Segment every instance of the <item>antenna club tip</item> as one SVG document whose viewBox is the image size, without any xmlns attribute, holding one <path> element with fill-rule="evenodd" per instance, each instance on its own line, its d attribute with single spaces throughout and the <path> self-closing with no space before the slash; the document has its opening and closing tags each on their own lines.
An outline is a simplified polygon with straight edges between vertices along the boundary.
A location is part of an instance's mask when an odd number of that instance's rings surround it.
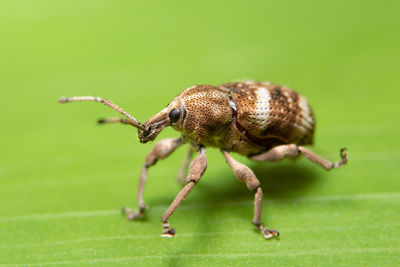
<svg viewBox="0 0 400 267">
<path fill-rule="evenodd" d="M 99 124 L 103 124 L 107 121 L 104 119 L 100 119 L 96 122 Z"/>
<path fill-rule="evenodd" d="M 65 103 L 69 102 L 69 99 L 66 97 L 62 97 L 57 101 L 60 103 Z"/>
</svg>

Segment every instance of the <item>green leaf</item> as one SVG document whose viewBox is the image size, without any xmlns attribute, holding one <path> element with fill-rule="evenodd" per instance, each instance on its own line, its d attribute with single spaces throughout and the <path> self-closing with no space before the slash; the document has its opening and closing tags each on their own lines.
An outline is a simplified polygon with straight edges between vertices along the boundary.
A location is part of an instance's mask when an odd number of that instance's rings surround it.
<svg viewBox="0 0 400 267">
<path fill-rule="evenodd" d="M 398 266 L 400 261 L 400 143 L 398 74 L 400 70 L 398 1 L 248 1 L 74 1 L 22 1 L 0 2 L 0 95 L 1 99 L 0 208 L 0 266 L 96 265 L 105 266 L 147 266 L 151 265 L 172 266 L 266 266 Z M 243 78 L 255 80 L 265 80 L 293 87 L 308 99 L 317 118 L 316 143 L 311 149 L 329 160 L 338 160 L 340 147 L 348 147 L 349 164 L 329 173 L 302 157 L 295 161 L 286 160 L 281 163 L 256 163 L 237 155 L 233 156 L 252 168 L 261 182 L 264 193 L 263 224 L 280 231 L 280 239 L 264 240 L 251 224 L 254 194 L 235 178 L 217 148 L 207 148 L 209 167 L 200 182 L 172 215 L 170 222 L 177 232 L 175 238 L 161 238 L 162 225 L 159 219 L 181 188 L 175 178 L 187 149 L 182 147 L 150 169 L 144 198 L 149 208 L 142 220 L 127 222 L 120 214 L 120 208 L 126 205 L 136 209 L 136 193 L 139 173 L 145 157 L 154 143 L 139 144 L 135 128 L 122 125 L 96 125 L 96 119 L 117 116 L 115 112 L 95 103 L 57 104 L 60 96 L 97 95 L 112 100 L 143 122 L 163 108 L 182 90 L 195 84 L 218 84 Z M 167 128 L 157 139 L 180 135 Z"/>
</svg>

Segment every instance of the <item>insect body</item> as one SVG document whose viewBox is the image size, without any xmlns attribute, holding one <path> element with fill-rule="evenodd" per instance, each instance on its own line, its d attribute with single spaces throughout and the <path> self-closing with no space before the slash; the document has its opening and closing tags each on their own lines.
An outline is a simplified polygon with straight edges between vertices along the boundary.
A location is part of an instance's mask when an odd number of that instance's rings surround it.
<svg viewBox="0 0 400 267">
<path fill-rule="evenodd" d="M 296 157 L 302 154 L 310 160 L 328 170 L 339 167 L 347 162 L 347 155 L 344 148 L 340 150 L 341 161 L 331 162 L 324 159 L 302 146 L 312 144 L 315 124 L 313 114 L 305 98 L 288 88 L 278 86 L 265 82 L 240 82 L 224 84 L 218 87 L 207 85 L 199 85 L 188 88 L 182 92 L 169 103 L 167 107 L 142 124 L 132 116 L 110 101 L 97 97 L 82 97 L 60 98 L 61 103 L 77 101 L 93 101 L 100 102 L 123 114 L 126 118 L 115 118 L 99 120 L 99 123 L 121 122 L 138 128 L 140 142 L 144 143 L 154 140 L 164 128 L 170 126 L 181 133 L 181 137 L 165 139 L 158 142 L 147 156 L 141 171 L 138 193 L 138 202 L 139 210 L 135 211 L 124 207 L 123 212 L 128 220 L 133 220 L 142 216 L 146 208 L 143 198 L 143 193 L 149 167 L 155 164 L 157 160 L 168 157 L 175 149 L 185 143 L 189 143 L 189 150 L 182 168 L 180 180 L 187 182 L 170 206 L 162 216 L 163 228 L 162 236 L 175 236 L 175 230 L 169 226 L 168 220 L 181 202 L 200 179 L 207 167 L 206 146 L 218 147 L 237 178 L 245 183 L 248 188 L 255 193 L 255 210 L 252 222 L 263 235 L 267 239 L 280 235 L 278 231 L 264 227 L 261 223 L 262 201 L 262 191 L 259 181 L 251 169 L 235 160 L 229 152 L 236 152 L 256 161 L 276 162 L 288 157 Z M 194 149 L 199 153 L 196 158 L 191 162 L 188 175 L 185 175 Z"/>
</svg>

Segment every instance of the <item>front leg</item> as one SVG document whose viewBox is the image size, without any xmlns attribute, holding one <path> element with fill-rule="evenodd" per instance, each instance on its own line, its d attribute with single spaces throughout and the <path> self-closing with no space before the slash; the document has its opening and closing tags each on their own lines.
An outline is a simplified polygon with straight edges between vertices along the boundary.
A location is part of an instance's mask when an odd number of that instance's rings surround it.
<svg viewBox="0 0 400 267">
<path fill-rule="evenodd" d="M 182 166 L 180 170 L 179 171 L 177 178 L 178 182 L 182 185 L 184 185 L 188 182 L 186 180 L 186 175 L 193 153 L 193 149 L 190 145 L 186 155 Z"/>
<path fill-rule="evenodd" d="M 169 207 L 162 216 L 161 220 L 163 224 L 163 231 L 161 236 L 166 237 L 171 237 L 175 235 L 175 231 L 174 228 L 171 228 L 168 222 L 169 218 L 177 208 L 181 202 L 198 182 L 205 171 L 207 166 L 207 162 L 206 151 L 204 147 L 200 146 L 198 149 L 198 156 L 191 162 L 189 173 L 186 180 L 188 181 L 184 187 L 178 194 L 174 200 Z"/>
<path fill-rule="evenodd" d="M 122 210 L 122 212 L 125 216 L 127 220 L 133 220 L 142 216 L 144 212 L 147 207 L 144 202 L 143 197 L 143 193 L 145 185 L 147 178 L 147 171 L 149 167 L 154 165 L 157 161 L 157 160 L 165 158 L 169 156 L 176 148 L 180 146 L 183 142 L 182 138 L 168 138 L 158 142 L 147 156 L 144 164 L 141 171 L 139 184 L 138 188 L 137 199 L 139 210 L 136 212 L 129 208 L 125 207 Z"/>
</svg>

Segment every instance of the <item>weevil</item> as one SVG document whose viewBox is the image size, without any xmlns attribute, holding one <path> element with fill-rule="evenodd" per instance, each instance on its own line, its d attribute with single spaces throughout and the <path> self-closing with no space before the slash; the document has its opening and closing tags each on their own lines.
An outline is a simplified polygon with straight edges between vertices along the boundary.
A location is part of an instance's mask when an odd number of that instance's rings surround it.
<svg viewBox="0 0 400 267">
<path fill-rule="evenodd" d="M 127 220 L 133 220 L 142 217 L 147 207 L 143 199 L 143 193 L 147 177 L 147 170 L 159 160 L 167 157 L 178 147 L 184 144 L 189 144 L 189 149 L 180 172 L 179 180 L 186 183 L 161 218 L 163 228 L 162 235 L 170 237 L 175 235 L 175 230 L 170 225 L 168 220 L 182 201 L 199 181 L 207 167 L 206 147 L 215 147 L 219 149 L 236 177 L 246 184 L 247 188 L 255 193 L 253 224 L 266 239 L 279 236 L 279 231 L 265 227 L 261 224 L 262 203 L 263 195 L 260 182 L 250 168 L 231 157 L 231 152 L 235 152 L 245 156 L 254 161 L 270 162 L 278 162 L 288 157 L 294 158 L 302 154 L 308 159 L 327 170 L 339 167 L 347 163 L 348 156 L 343 147 L 340 151 L 340 160 L 336 162 L 329 161 L 316 154 L 303 146 L 313 144 L 315 124 L 313 113 L 305 98 L 289 88 L 275 85 L 268 82 L 247 82 L 227 83 L 219 86 L 203 85 L 198 85 L 187 88 L 176 97 L 163 109 L 144 123 L 141 123 L 128 113 L 111 101 L 97 97 L 88 96 L 72 97 L 63 97 L 58 101 L 62 103 L 81 101 L 89 101 L 100 102 L 127 117 L 121 118 L 100 119 L 98 123 L 121 123 L 137 127 L 140 142 L 145 143 L 154 140 L 163 129 L 169 126 L 181 133 L 181 137 L 164 139 L 155 144 L 153 148 L 147 156 L 141 170 L 137 195 L 138 211 L 127 208 L 121 209 Z M 193 151 L 199 154 L 191 161 Z"/>
</svg>

